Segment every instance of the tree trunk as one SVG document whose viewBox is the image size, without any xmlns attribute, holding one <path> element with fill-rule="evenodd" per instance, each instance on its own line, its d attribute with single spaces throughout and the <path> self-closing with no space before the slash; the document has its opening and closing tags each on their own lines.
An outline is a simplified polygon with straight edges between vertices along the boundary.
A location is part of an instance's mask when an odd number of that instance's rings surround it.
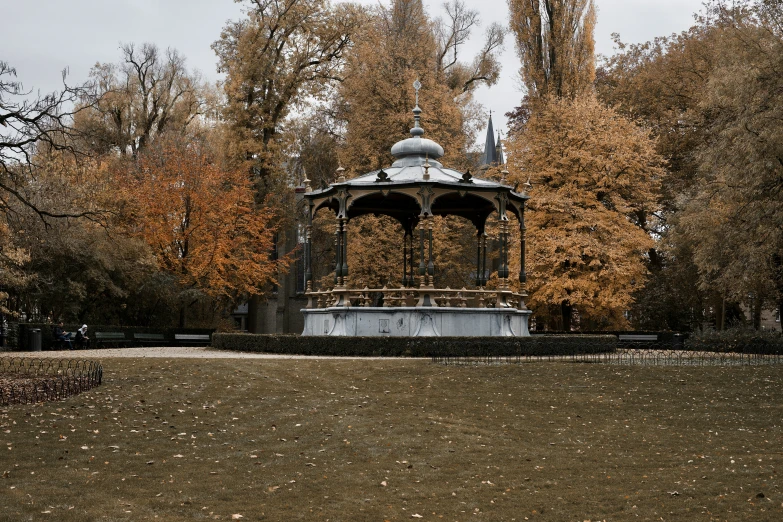
<svg viewBox="0 0 783 522">
<path fill-rule="evenodd" d="M 179 320 L 179 327 L 183 329 L 186 325 L 186 311 L 187 305 L 183 302 L 180 307 Z"/>
<path fill-rule="evenodd" d="M 248 314 L 246 324 L 247 329 L 249 333 L 261 333 L 256 330 L 258 330 L 259 312 L 259 308 L 260 298 L 257 296 L 251 296 L 248 302 Z"/>
<path fill-rule="evenodd" d="M 573 307 L 566 301 L 561 302 L 561 310 L 563 329 L 564 331 L 569 332 L 571 331 L 571 323 Z"/>
<path fill-rule="evenodd" d="M 753 311 L 753 315 L 752 319 L 753 323 L 753 327 L 755 330 L 759 330 L 761 326 L 761 321 L 763 306 L 763 301 L 759 298 Z"/>
</svg>

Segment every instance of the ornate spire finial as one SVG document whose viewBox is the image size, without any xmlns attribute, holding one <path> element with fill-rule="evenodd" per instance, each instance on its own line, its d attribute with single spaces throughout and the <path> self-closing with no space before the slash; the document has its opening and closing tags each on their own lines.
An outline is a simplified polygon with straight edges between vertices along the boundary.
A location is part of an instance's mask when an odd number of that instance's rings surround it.
<svg viewBox="0 0 783 522">
<path fill-rule="evenodd" d="M 304 171 L 305 176 L 303 182 L 306 192 L 312 192 L 312 191 L 311 184 L 310 186 L 311 181 L 308 177 L 306 171 Z"/>
<path fill-rule="evenodd" d="M 413 86 L 415 90 L 416 102 L 415 106 L 413 110 L 414 118 L 414 128 L 411 129 L 410 132 L 414 137 L 419 137 L 423 135 L 424 131 L 420 126 L 420 115 L 422 111 L 418 105 L 418 96 L 419 90 L 422 85 L 418 79 L 414 81 Z"/>
<path fill-rule="evenodd" d="M 346 182 L 346 179 L 344 173 L 345 169 L 341 166 L 338 166 L 337 173 L 337 177 L 338 175 L 337 181 L 338 183 L 342 183 Z"/>
<path fill-rule="evenodd" d="M 423 178 L 425 181 L 430 179 L 430 176 L 428 171 L 431 165 L 428 162 L 428 154 L 425 154 L 425 163 L 422 165 L 424 169 Z"/>
</svg>

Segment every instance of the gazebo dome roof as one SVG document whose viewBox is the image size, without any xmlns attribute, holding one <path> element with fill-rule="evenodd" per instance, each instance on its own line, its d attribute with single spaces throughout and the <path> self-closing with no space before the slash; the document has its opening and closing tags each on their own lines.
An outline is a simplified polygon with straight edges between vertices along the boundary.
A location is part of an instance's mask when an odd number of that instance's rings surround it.
<svg viewBox="0 0 783 522">
<path fill-rule="evenodd" d="M 393 163 L 392 167 L 400 167 L 422 165 L 431 160 L 430 166 L 443 167 L 437 160 L 444 155 L 444 150 L 441 145 L 432 140 L 420 137 L 424 134 L 424 130 L 419 126 L 421 110 L 417 105 L 413 110 L 415 118 L 415 125 L 410 131 L 412 137 L 399 141 L 392 146 L 391 153 L 397 160 Z"/>
<path fill-rule="evenodd" d="M 309 189 L 304 196 L 314 207 L 315 212 L 324 207 L 331 208 L 337 215 L 348 219 L 368 213 L 389 215 L 404 223 L 409 219 L 417 220 L 421 215 L 457 215 L 472 220 L 479 227 L 483 227 L 483 223 L 492 212 L 497 211 L 505 221 L 507 209 L 519 217 L 528 196 L 501 182 L 475 177 L 468 171 L 464 173 L 445 167 L 437 160 L 444 155 L 444 148 L 435 141 L 423 138 L 424 130 L 420 125 L 421 110 L 417 104 L 413 110 L 415 123 L 410 132 L 411 136 L 396 143 L 390 148 L 395 160 L 391 166 L 369 172 L 348 180 L 342 175 L 343 169 L 338 170 L 339 179 L 325 188 L 313 191 Z"/>
</svg>

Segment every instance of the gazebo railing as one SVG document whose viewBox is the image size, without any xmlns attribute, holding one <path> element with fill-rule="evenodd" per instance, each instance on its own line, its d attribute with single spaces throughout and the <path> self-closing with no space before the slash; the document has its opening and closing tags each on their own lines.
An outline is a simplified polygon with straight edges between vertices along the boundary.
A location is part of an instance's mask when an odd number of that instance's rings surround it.
<svg viewBox="0 0 783 522">
<path fill-rule="evenodd" d="M 352 288 L 336 287 L 331 290 L 307 292 L 308 302 L 307 309 L 320 309 L 338 306 L 353 307 L 424 307 L 429 306 L 463 308 L 511 308 L 526 310 L 524 299 L 528 294 L 514 292 L 509 289 L 458 289 L 426 287 L 408 287 L 372 289 L 365 286 L 364 288 Z"/>
</svg>

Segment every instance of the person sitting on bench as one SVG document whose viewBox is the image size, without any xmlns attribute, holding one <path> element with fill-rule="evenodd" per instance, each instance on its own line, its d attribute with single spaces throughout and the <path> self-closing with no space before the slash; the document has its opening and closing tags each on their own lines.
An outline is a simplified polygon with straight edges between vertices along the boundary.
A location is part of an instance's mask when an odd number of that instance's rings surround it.
<svg viewBox="0 0 783 522">
<path fill-rule="evenodd" d="M 88 326 L 85 324 L 80 327 L 76 332 L 75 340 L 78 348 L 83 349 L 88 349 L 90 344 L 90 338 L 86 334 Z"/>
<path fill-rule="evenodd" d="M 54 339 L 58 341 L 62 341 L 63 343 L 67 343 L 69 350 L 73 350 L 73 346 L 71 340 L 72 333 L 64 331 L 62 321 L 54 327 L 53 334 Z"/>
</svg>

